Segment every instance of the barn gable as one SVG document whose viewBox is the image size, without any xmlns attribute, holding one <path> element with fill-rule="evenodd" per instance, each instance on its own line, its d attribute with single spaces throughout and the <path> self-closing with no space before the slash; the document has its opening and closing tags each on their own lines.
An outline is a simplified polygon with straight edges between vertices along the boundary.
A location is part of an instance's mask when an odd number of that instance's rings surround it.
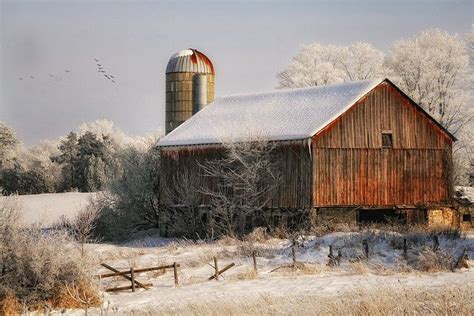
<svg viewBox="0 0 474 316">
<path fill-rule="evenodd" d="M 455 138 L 419 106 L 387 79 L 375 87 L 338 117 L 316 133 L 312 138 L 313 145 L 317 147 L 348 148 L 381 148 L 385 145 L 382 142 L 384 138 L 390 142 L 390 146 L 395 149 L 423 148 L 436 149 L 446 148 L 446 143 L 450 144 Z"/>
<path fill-rule="evenodd" d="M 313 185 L 313 205 L 318 206 L 350 205 L 373 206 L 406 205 L 427 205 L 441 203 L 449 204 L 451 195 L 451 149 L 453 137 L 389 81 L 384 80 L 335 120 L 317 133 L 312 139 Z"/>
<path fill-rule="evenodd" d="M 225 141 L 247 141 L 254 137 L 263 137 L 272 141 L 307 139 L 315 135 L 321 135 L 349 112 L 357 109 L 357 105 L 363 101 L 371 91 L 382 85 L 389 85 L 404 105 L 410 106 L 436 130 L 447 138 L 455 139 L 432 118 L 387 79 L 354 82 L 301 89 L 281 90 L 264 93 L 230 96 L 220 98 L 188 120 L 175 130 L 159 140 L 158 146 L 172 146 L 214 144 L 221 143 Z"/>
</svg>

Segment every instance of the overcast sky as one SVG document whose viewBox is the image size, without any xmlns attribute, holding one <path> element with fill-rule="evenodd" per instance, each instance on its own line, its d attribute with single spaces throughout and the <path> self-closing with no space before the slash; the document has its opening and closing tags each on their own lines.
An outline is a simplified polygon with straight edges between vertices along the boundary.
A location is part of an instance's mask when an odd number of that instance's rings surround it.
<svg viewBox="0 0 474 316">
<path fill-rule="evenodd" d="M 429 27 L 438 27 L 461 34 L 467 33 L 471 26 L 473 15 L 473 1 L 413 1 L 374 0 L 370 1 L 176 1 L 12 1 L 0 0 L 0 45 L 0 120 L 5 121 L 15 129 L 19 138 L 29 145 L 37 144 L 41 139 L 54 139 L 74 129 L 82 122 L 103 118 L 109 119 L 128 134 L 138 135 L 164 129 L 164 84 L 166 64 L 170 56 L 180 49 L 191 47 L 202 51 L 213 61 L 216 71 L 216 96 L 246 92 L 270 90 L 276 86 L 276 73 L 286 66 L 302 44 L 313 42 L 348 44 L 355 41 L 369 41 L 387 53 L 394 40 L 410 36 Z M 94 58 L 98 58 L 107 72 L 115 76 L 116 84 L 98 74 Z"/>
</svg>

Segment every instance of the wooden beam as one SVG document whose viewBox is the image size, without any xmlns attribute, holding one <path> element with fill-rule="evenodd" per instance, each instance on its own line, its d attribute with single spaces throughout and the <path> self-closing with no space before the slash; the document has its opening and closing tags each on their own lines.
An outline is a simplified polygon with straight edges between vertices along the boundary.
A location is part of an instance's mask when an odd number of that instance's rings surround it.
<svg viewBox="0 0 474 316">
<path fill-rule="evenodd" d="M 107 292 L 113 292 L 125 290 L 129 290 L 132 289 L 132 286 L 122 286 L 124 287 L 119 287 L 111 288 L 104 290 Z M 146 284 L 142 284 L 147 287 L 151 287 L 154 285 L 150 283 L 144 283 Z"/>
<path fill-rule="evenodd" d="M 152 271 L 165 269 L 169 269 L 174 268 L 174 265 L 165 265 L 167 266 L 152 267 L 148 268 L 136 269 L 134 271 L 135 273 L 139 273 Z M 120 271 L 116 270 L 118 271 L 114 273 L 108 273 L 99 275 L 96 277 L 107 278 L 105 277 L 123 276 L 131 273 L 129 272 L 131 271 Z M 175 266 L 180 267 L 180 265 L 178 262 Z"/>
<path fill-rule="evenodd" d="M 235 263 L 232 263 L 230 264 L 222 269 L 223 270 L 218 271 L 217 275 L 220 275 L 235 265 Z M 212 275 L 212 276 L 208 278 L 208 280 L 212 280 L 212 279 L 216 278 L 216 274 Z"/>
<path fill-rule="evenodd" d="M 143 284 L 135 280 L 132 280 L 132 278 L 125 274 L 130 274 L 130 271 L 126 271 L 126 273 L 122 275 L 121 273 L 121 277 L 122 276 L 130 281 L 134 281 L 134 283 L 140 287 L 147 289 L 150 288 L 148 287 L 153 285 L 146 286 L 148 285 L 144 284 Z M 101 263 L 102 266 L 114 272 L 119 273 L 120 271 L 104 263 Z"/>
</svg>

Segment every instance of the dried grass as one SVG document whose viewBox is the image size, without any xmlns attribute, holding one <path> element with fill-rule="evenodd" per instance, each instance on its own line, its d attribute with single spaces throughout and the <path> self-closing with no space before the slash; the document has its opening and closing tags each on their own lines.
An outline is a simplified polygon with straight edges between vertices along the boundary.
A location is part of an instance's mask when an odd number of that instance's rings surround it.
<svg viewBox="0 0 474 316">
<path fill-rule="evenodd" d="M 22 306 L 17 298 L 12 291 L 8 291 L 0 302 L 0 315 L 17 315 L 21 313 L 22 311 Z"/>
<path fill-rule="evenodd" d="M 301 262 L 297 262 L 294 267 L 292 264 L 288 265 L 285 265 L 274 268 L 271 272 L 277 272 L 282 275 L 288 276 L 303 275 L 310 275 L 319 274 L 331 270 L 327 266 L 323 264 L 311 263 Z"/>
<path fill-rule="evenodd" d="M 257 272 L 254 271 L 256 270 L 250 269 L 249 269 L 245 271 L 237 274 L 236 277 L 239 280 L 252 280 L 257 278 L 258 276 Z"/>
<path fill-rule="evenodd" d="M 256 243 L 254 242 L 261 243 L 266 242 L 270 237 L 267 232 L 267 229 L 264 227 L 257 227 L 250 233 L 246 236 L 245 236 L 244 240 L 246 241 Z"/>
<path fill-rule="evenodd" d="M 417 270 L 431 273 L 435 272 L 448 271 L 452 269 L 454 265 L 454 258 L 447 251 L 441 250 L 434 251 L 429 248 L 425 248 L 416 255 L 417 256 L 413 256 L 408 260 L 408 264 Z"/>
<path fill-rule="evenodd" d="M 303 297 L 290 294 L 284 295 L 263 294 L 253 299 L 244 301 L 220 299 L 207 302 L 192 303 L 177 307 L 163 309 L 158 306 L 149 307 L 149 315 L 159 314 L 176 315 L 273 315 L 350 315 L 354 316 L 381 315 L 472 315 L 474 311 L 474 286 L 468 284 L 464 286 L 447 287 L 440 290 L 430 290 L 420 287 L 386 286 L 349 288 L 330 296 L 321 296 L 317 293 L 310 293 Z M 145 310 L 139 313 L 148 314 Z"/>
<path fill-rule="evenodd" d="M 64 285 L 59 288 L 53 297 L 51 301 L 51 305 L 56 308 L 60 308 L 73 309 L 71 308 L 82 309 L 87 308 L 93 306 L 98 306 L 101 304 L 102 300 L 96 287 L 89 283 L 89 284 L 82 282 L 77 285 L 72 285 L 69 287 Z"/>
</svg>

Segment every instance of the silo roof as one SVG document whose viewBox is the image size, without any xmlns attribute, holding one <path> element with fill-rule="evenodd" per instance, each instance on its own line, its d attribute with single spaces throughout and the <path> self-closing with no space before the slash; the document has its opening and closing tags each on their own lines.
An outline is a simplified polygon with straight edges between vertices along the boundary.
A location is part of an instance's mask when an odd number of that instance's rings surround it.
<svg viewBox="0 0 474 316">
<path fill-rule="evenodd" d="M 212 63 L 208 57 L 202 53 L 195 49 L 189 49 L 181 50 L 172 56 L 167 64 L 166 73 L 172 73 L 187 72 L 207 74 L 214 74 L 214 67 Z"/>
</svg>

